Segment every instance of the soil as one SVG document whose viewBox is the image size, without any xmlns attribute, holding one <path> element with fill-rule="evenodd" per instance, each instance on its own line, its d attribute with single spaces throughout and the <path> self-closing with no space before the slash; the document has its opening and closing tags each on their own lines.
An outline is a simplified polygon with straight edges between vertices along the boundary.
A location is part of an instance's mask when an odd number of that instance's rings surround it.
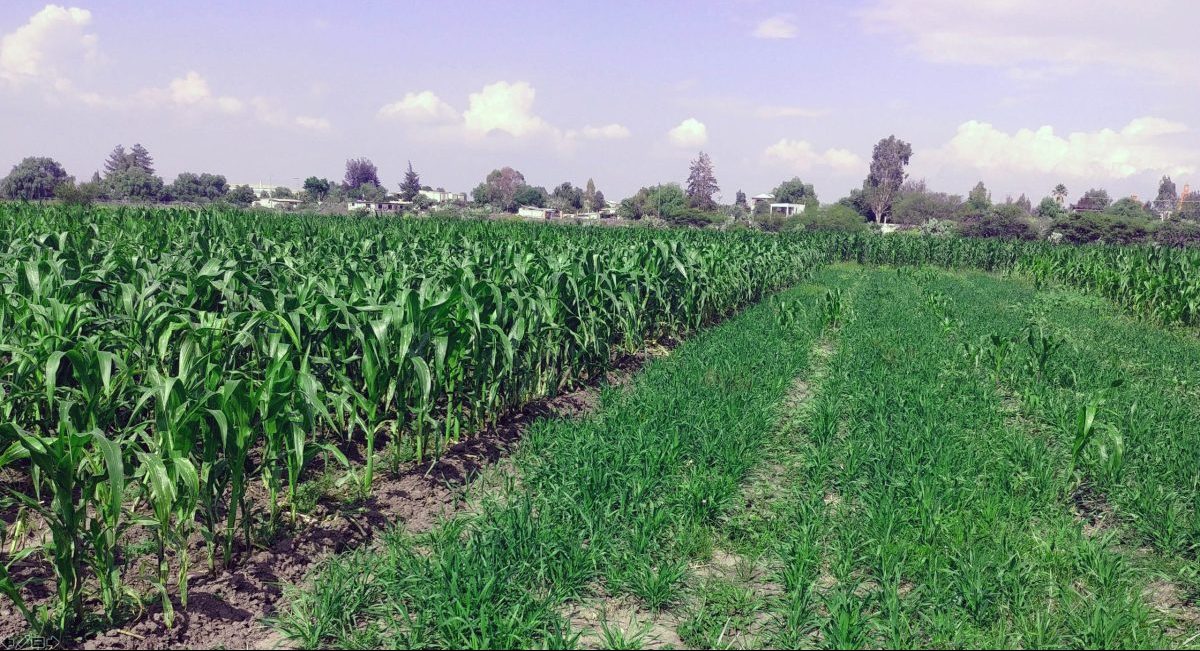
<svg viewBox="0 0 1200 651">
<path fill-rule="evenodd" d="M 96 649 L 220 648 L 279 648 L 287 643 L 264 623 L 279 607 L 285 585 L 302 581 L 322 559 L 370 543 L 376 534 L 398 525 L 413 533 L 428 531 L 439 521 L 464 509 L 463 488 L 485 469 L 512 452 L 529 426 L 539 418 L 575 418 L 592 412 L 599 407 L 600 386 L 625 384 L 655 352 L 620 358 L 610 372 L 572 391 L 531 403 L 482 432 L 449 448 L 432 466 L 413 464 L 399 473 L 377 476 L 370 499 L 351 504 L 327 498 L 320 500 L 315 511 L 302 517 L 302 526 L 275 539 L 268 547 L 241 551 L 230 570 L 203 571 L 189 580 L 187 609 L 173 596 L 175 619 L 170 629 L 164 623 L 161 604 L 154 602 L 137 619 L 84 640 L 76 640 L 68 646 Z M 44 585 L 29 584 L 24 592 L 33 604 L 53 597 L 53 579 L 49 566 L 43 562 L 27 562 L 14 575 L 14 579 L 44 578 Z M 7 600 L 0 604 L 0 637 L 20 636 L 27 630 L 24 621 Z M 193 565 L 203 565 L 203 547 L 193 550 Z"/>
</svg>

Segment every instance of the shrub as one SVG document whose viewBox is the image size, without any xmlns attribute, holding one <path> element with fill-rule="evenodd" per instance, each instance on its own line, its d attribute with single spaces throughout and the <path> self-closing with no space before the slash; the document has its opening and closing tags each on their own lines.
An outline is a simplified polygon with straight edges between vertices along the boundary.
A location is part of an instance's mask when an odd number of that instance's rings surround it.
<svg viewBox="0 0 1200 651">
<path fill-rule="evenodd" d="M 1028 220 L 1023 210 L 1013 204 L 996 206 L 988 210 L 969 215 L 958 225 L 958 233 L 964 237 L 981 238 L 995 238 L 1015 240 L 1036 240 L 1039 232 Z"/>
<path fill-rule="evenodd" d="M 811 214 L 807 211 L 796 218 L 794 228 L 809 231 L 863 232 L 869 231 L 870 227 L 861 215 L 852 208 L 838 203 L 815 210 Z"/>
<path fill-rule="evenodd" d="M 1054 222 L 1053 230 L 1061 234 L 1065 241 L 1076 244 L 1083 244 L 1097 242 L 1112 244 L 1133 244 L 1147 241 L 1149 234 L 1149 224 L 1140 220 L 1123 218 L 1098 212 L 1080 212 L 1069 215 Z"/>
<path fill-rule="evenodd" d="M 1154 241 L 1164 246 L 1177 247 L 1200 247 L 1200 224 L 1193 222 L 1172 220 L 1163 222 L 1153 229 L 1153 237 Z"/>
</svg>

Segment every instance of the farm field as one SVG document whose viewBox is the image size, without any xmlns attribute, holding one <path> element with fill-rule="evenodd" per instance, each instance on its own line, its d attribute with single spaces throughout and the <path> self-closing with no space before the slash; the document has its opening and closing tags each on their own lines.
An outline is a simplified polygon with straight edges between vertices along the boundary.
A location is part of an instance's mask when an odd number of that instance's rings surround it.
<svg viewBox="0 0 1200 651">
<path fill-rule="evenodd" d="M 102 648 L 172 646 L 541 647 L 1190 647 L 1200 638 L 1200 511 L 1200 339 L 1200 263 L 1192 252 L 1132 247 L 1075 247 L 937 238 L 564 227 L 491 222 L 266 216 L 255 213 L 117 208 L 88 211 L 0 204 L 0 594 L 0 634 L 41 635 Z M 535 406 L 575 399 L 565 413 Z M 239 590 L 264 593 L 253 604 L 237 601 Z M 486 451 L 472 443 L 510 439 Z"/>
</svg>

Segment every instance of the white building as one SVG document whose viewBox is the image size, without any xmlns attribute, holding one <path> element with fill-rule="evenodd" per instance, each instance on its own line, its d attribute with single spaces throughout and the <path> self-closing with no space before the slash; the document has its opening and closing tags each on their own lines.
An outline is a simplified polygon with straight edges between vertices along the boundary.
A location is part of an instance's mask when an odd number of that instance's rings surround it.
<svg viewBox="0 0 1200 651">
<path fill-rule="evenodd" d="M 437 203 L 465 202 L 467 198 L 466 193 L 461 193 L 449 192 L 441 190 L 421 190 L 420 194 Z"/>
<path fill-rule="evenodd" d="M 770 203 L 770 210 L 772 214 L 778 214 L 789 217 L 799 214 L 804 212 L 805 206 L 804 204 L 787 203 Z"/>
<path fill-rule="evenodd" d="M 254 206 L 272 209 L 293 209 L 301 205 L 302 201 L 298 199 L 286 198 L 277 198 L 263 197 L 253 202 Z"/>
<path fill-rule="evenodd" d="M 367 212 L 378 215 L 381 214 L 401 214 L 413 206 L 412 202 L 396 200 L 375 201 L 357 200 L 351 200 L 347 205 L 348 210 L 352 212 Z"/>
<path fill-rule="evenodd" d="M 518 215 L 523 217 L 549 220 L 562 216 L 557 209 L 532 206 L 521 206 L 518 210 Z"/>
</svg>

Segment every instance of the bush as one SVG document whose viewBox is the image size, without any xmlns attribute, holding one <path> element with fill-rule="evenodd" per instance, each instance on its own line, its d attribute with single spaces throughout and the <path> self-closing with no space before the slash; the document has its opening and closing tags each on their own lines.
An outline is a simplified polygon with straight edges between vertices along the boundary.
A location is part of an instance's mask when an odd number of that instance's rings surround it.
<svg viewBox="0 0 1200 651">
<path fill-rule="evenodd" d="M 1145 242 L 1149 237 L 1149 223 L 1134 219 L 1129 219 L 1098 212 L 1080 212 L 1069 215 L 1054 222 L 1053 231 L 1061 234 L 1063 240 L 1075 244 L 1084 244 L 1097 242 L 1111 244 L 1131 244 Z"/>
<path fill-rule="evenodd" d="M 1164 222 L 1153 229 L 1153 237 L 1154 241 L 1164 246 L 1177 247 L 1200 247 L 1200 224 L 1193 222 L 1172 220 Z"/>
<path fill-rule="evenodd" d="M 961 236 L 976 238 L 994 238 L 1016 240 L 1038 240 L 1038 231 L 1028 220 L 1023 210 L 1013 205 L 1000 205 L 985 211 L 969 215 L 958 225 L 958 231 Z"/>
<path fill-rule="evenodd" d="M 98 187 L 92 183 L 84 183 L 77 185 L 72 182 L 68 181 L 57 186 L 54 193 L 56 198 L 60 200 L 64 205 L 87 207 L 93 204 L 99 193 Z"/>
<path fill-rule="evenodd" d="M 870 227 L 860 214 L 852 208 L 838 203 L 815 210 L 810 215 L 808 211 L 795 218 L 794 228 L 809 231 L 859 232 L 869 231 Z"/>
<path fill-rule="evenodd" d="M 706 211 L 695 208 L 686 208 L 681 210 L 677 210 L 662 216 L 662 219 L 668 223 L 678 226 L 694 226 L 698 227 L 717 226 L 724 224 L 727 220 L 726 217 L 716 212 Z"/>
</svg>

